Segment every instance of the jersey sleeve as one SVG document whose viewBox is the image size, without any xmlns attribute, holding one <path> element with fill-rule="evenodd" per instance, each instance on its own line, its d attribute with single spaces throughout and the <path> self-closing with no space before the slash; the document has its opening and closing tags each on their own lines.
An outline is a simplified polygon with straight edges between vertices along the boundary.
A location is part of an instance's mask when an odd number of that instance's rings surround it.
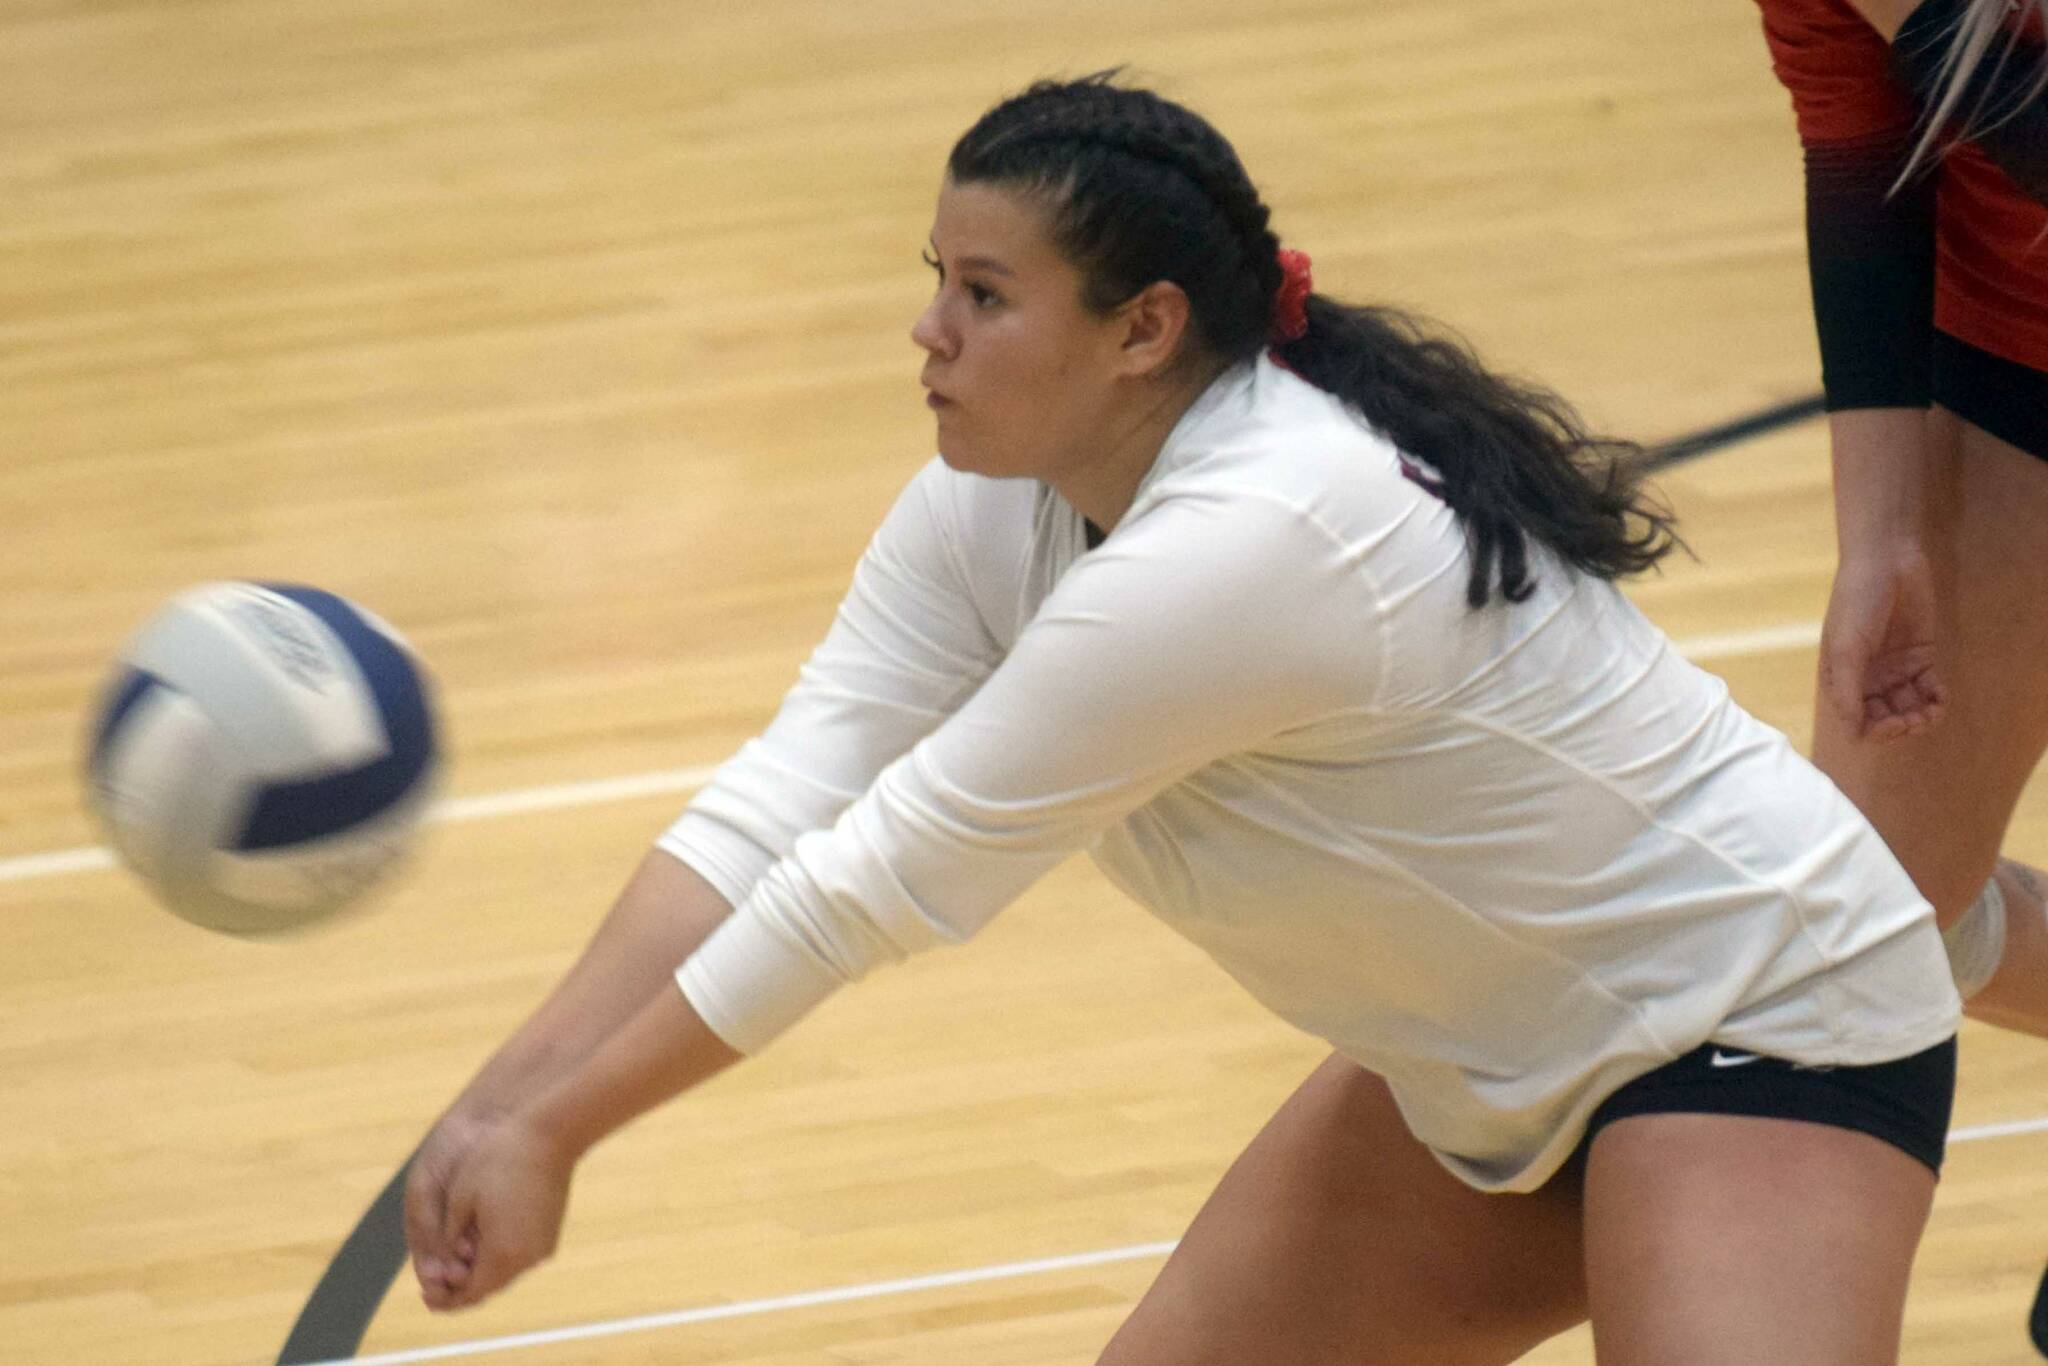
<svg viewBox="0 0 2048 1366">
<path fill-rule="evenodd" d="M 828 829 L 805 834 L 677 973 L 686 996 L 716 1033 L 741 1052 L 755 1052 L 842 984 L 918 950 L 964 940 L 1046 871 L 1167 786 L 1199 768 L 1339 709 L 1365 704 L 1377 685 L 1381 616 L 1355 557 L 1301 513 L 1257 500 L 1186 498 L 1158 504 L 1070 568 L 989 679 L 959 710 L 896 762 Z"/>
<path fill-rule="evenodd" d="M 936 459 L 906 486 L 868 546 L 825 638 L 811 655 L 769 726 L 721 767 L 656 844 L 704 876 L 731 905 L 739 905 L 766 871 L 791 851 L 799 834 L 828 826 L 893 761 L 961 705 L 993 670 L 1001 653 L 975 606 L 959 536 L 954 479 Z"/>
<path fill-rule="evenodd" d="M 1929 401 L 1935 276 L 1935 172 L 1923 172 L 1893 191 L 1916 141 L 1918 112 L 1910 94 L 1891 74 L 1889 46 L 1844 0 L 1759 0 L 1774 70 L 1790 93 L 1804 154 L 1809 277 L 1829 409 L 1926 405 Z"/>
</svg>

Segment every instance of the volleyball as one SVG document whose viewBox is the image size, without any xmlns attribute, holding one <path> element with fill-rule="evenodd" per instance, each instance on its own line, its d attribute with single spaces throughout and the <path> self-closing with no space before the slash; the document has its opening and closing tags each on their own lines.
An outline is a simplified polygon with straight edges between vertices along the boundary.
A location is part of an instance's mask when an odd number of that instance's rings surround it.
<svg viewBox="0 0 2048 1366">
<path fill-rule="evenodd" d="M 355 902 L 387 876 L 407 852 L 430 796 L 437 767 L 436 727 L 427 682 L 408 644 L 387 624 L 338 595 L 302 586 L 220 581 L 181 593 L 141 627 L 122 653 L 92 720 L 87 765 L 87 799 L 116 854 L 174 913 L 207 928 L 243 935 L 275 933 L 317 921 Z"/>
</svg>

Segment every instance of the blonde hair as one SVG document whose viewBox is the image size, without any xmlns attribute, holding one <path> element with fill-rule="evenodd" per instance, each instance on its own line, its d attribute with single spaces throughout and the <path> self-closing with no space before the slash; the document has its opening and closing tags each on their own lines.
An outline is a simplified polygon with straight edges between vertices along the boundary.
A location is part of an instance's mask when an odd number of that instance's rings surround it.
<svg viewBox="0 0 2048 1366">
<path fill-rule="evenodd" d="M 1925 126 L 1900 178 L 1901 186 L 1935 153 L 1940 131 L 1956 120 L 1959 141 L 1978 136 L 2006 121 L 2048 87 L 2048 60 L 2043 61 L 2021 97 L 2002 108 L 1986 111 L 1986 96 L 1980 93 L 1970 109 L 1962 108 L 1970 85 L 1989 59 L 1996 58 L 1989 74 L 1995 78 L 2014 55 L 2021 33 L 2032 24 L 2048 25 L 2048 0 L 1963 0 L 1962 11 L 1949 31 L 1924 41 L 1945 40 L 1947 45 L 1938 70 L 1936 91 L 1925 114 Z M 1914 41 L 1901 32 L 1900 40 Z"/>
</svg>

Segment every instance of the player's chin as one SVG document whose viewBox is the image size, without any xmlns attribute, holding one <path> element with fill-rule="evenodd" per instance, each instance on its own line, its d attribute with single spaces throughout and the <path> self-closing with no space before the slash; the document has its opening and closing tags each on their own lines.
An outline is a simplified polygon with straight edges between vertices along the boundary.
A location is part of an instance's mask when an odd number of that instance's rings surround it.
<svg viewBox="0 0 2048 1366">
<path fill-rule="evenodd" d="M 1024 453 L 1006 445 L 979 440 L 941 424 L 938 435 L 937 451 L 944 463 L 956 471 L 996 479 L 1041 477 L 1038 467 Z"/>
<path fill-rule="evenodd" d="M 937 445 L 938 454 L 948 467 L 960 472 L 995 477 L 999 477 L 986 451 L 972 441 L 949 432 L 943 420 L 939 427 Z"/>
</svg>

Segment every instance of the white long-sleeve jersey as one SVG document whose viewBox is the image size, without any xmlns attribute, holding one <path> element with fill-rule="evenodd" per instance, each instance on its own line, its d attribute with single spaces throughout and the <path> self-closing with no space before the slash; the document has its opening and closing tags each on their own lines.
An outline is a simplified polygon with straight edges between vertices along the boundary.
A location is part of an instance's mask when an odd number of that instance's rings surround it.
<svg viewBox="0 0 2048 1366">
<path fill-rule="evenodd" d="M 1619 1085 L 1709 1039 L 1813 1065 L 1896 1059 L 1951 1035 L 1960 1010 L 1931 912 L 1873 829 L 1785 739 L 1735 706 L 1721 681 L 1684 661 L 1617 590 L 1538 554 L 1531 598 L 1468 608 L 1465 536 L 1450 510 L 1405 473 L 1401 456 L 1341 402 L 1263 358 L 1219 377 L 1178 423 L 1113 534 L 1089 551 L 1080 515 L 1043 484 L 963 475 L 934 460 L 907 487 L 862 559 L 836 621 L 767 730 L 724 765 L 660 842 L 730 899 L 736 910 L 677 972 L 681 988 L 712 1029 L 741 1052 L 756 1051 L 841 984 L 917 950 L 965 939 L 1067 854 L 1086 848 L 1114 882 L 1192 940 L 1273 1011 L 1387 1079 L 1413 1131 L 1461 1178 L 1482 1189 L 1535 1189 L 1569 1156 L 1593 1107 Z"/>
</svg>

